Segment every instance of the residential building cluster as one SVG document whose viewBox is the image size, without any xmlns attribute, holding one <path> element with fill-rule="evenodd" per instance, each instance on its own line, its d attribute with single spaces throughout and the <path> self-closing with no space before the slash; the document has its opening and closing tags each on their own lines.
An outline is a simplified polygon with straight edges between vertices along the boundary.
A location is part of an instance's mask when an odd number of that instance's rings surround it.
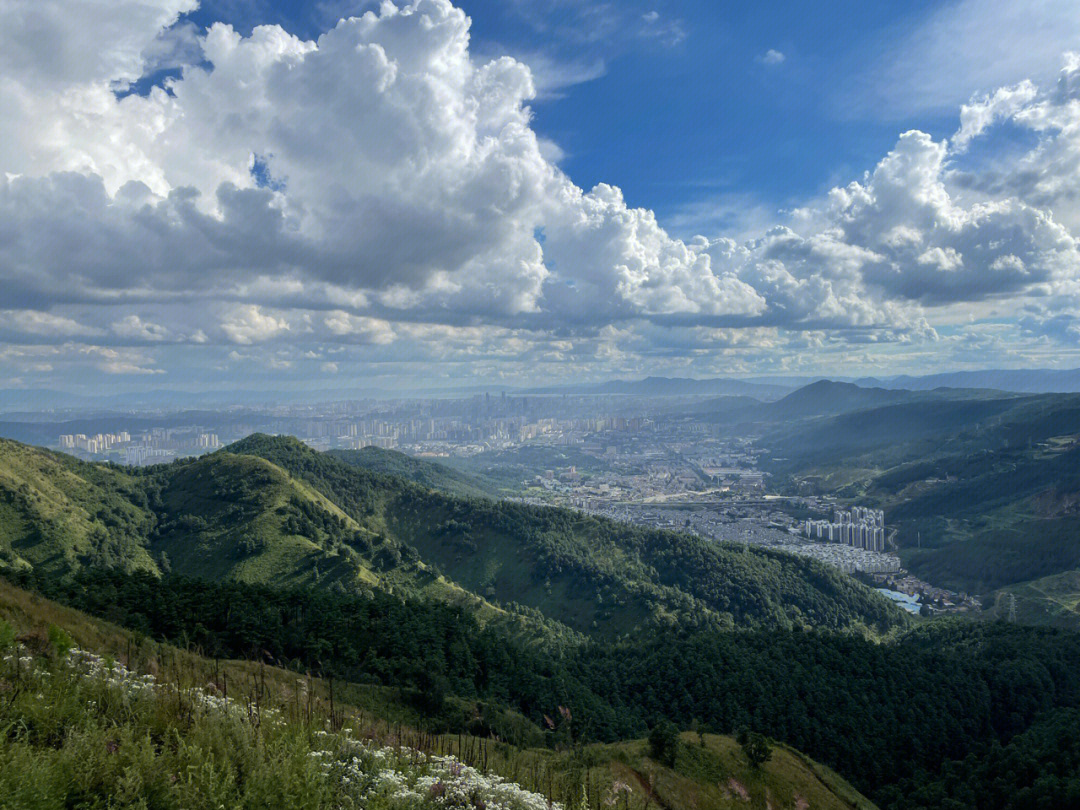
<svg viewBox="0 0 1080 810">
<path fill-rule="evenodd" d="M 82 434 L 60 434 L 56 446 L 61 450 L 89 460 L 107 460 L 137 466 L 167 462 L 182 456 L 199 455 L 219 449 L 223 444 L 217 433 L 196 426 L 179 428 L 152 428 L 134 435 L 127 430 L 92 435 Z"/>
<path fill-rule="evenodd" d="M 65 434 L 59 436 L 59 447 L 63 450 L 79 450 L 91 454 L 103 454 L 120 446 L 131 442 L 131 436 L 126 430 L 116 433 L 98 433 L 92 436 L 84 434 Z"/>
<path fill-rule="evenodd" d="M 802 532 L 807 538 L 842 544 L 861 549 L 880 552 L 885 550 L 885 532 L 884 515 L 882 511 L 856 506 L 849 510 L 835 510 L 831 521 L 806 519 Z"/>
</svg>

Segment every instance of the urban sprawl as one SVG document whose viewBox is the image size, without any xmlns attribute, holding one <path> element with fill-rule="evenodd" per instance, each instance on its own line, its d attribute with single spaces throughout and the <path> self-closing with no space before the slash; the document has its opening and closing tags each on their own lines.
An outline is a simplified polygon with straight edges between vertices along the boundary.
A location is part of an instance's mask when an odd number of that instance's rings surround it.
<svg viewBox="0 0 1080 810">
<path fill-rule="evenodd" d="M 768 476 L 758 465 L 767 450 L 756 436 L 735 436 L 706 421 L 666 413 L 654 400 L 622 396 L 514 396 L 485 394 L 462 399 L 367 400 L 256 409 L 229 408 L 216 414 L 201 412 L 195 422 L 178 413 L 150 415 L 103 419 L 98 431 L 64 432 L 52 441 L 55 448 L 88 459 L 135 465 L 155 464 L 212 451 L 254 432 L 295 435 L 316 449 L 359 449 L 373 445 L 479 471 L 501 482 L 505 496 L 537 505 L 563 506 L 638 525 L 687 531 L 712 540 L 765 546 L 812 558 L 846 571 L 871 576 L 891 592 L 917 597 L 939 609 L 966 609 L 971 603 L 966 596 L 936 589 L 907 575 L 893 551 L 883 511 L 814 496 L 781 496 L 769 493 Z"/>
</svg>

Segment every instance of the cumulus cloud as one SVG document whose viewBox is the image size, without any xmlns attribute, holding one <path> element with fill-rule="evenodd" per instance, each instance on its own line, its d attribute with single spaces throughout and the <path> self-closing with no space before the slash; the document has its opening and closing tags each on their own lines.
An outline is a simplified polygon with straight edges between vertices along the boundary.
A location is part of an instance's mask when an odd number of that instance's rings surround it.
<svg viewBox="0 0 1080 810">
<path fill-rule="evenodd" d="M 758 61 L 769 66 L 776 66 L 782 64 L 786 59 L 785 54 L 775 49 L 769 49 L 758 57 Z"/>
<path fill-rule="evenodd" d="M 96 335 L 101 334 L 101 330 L 95 327 L 86 325 L 71 318 L 43 311 L 27 310 L 0 310 L 0 330 L 10 332 L 16 336 L 51 337 L 67 337 Z"/>
<path fill-rule="evenodd" d="M 221 324 L 222 329 L 231 342 L 242 345 L 248 345 L 268 340 L 290 329 L 290 324 L 286 319 L 264 311 L 258 305 L 243 305 L 232 310 Z"/>
<path fill-rule="evenodd" d="M 612 184 L 582 189 L 557 166 L 558 149 L 536 137 L 529 103 L 554 80 L 507 56 L 481 59 L 469 51 L 469 19 L 447 0 L 416 0 L 340 21 L 315 40 L 300 39 L 278 26 L 258 26 L 247 37 L 221 23 L 202 31 L 177 21 L 195 0 L 134 0 L 81 4 L 45 0 L 34 4 L 0 4 L 0 279 L 6 296 L 0 327 L 9 340 L 90 338 L 122 345 L 332 344 L 392 360 L 422 346 L 430 358 L 452 347 L 457 356 L 540 357 L 552 362 L 625 362 L 653 351 L 724 352 L 840 341 L 851 345 L 937 339 L 934 312 L 960 303 L 1023 298 L 1030 317 L 1058 318 L 1077 290 L 1080 154 L 1080 67 L 1073 58 L 1052 88 L 1026 81 L 974 98 L 961 109 L 959 130 L 948 142 L 913 130 L 860 179 L 810 201 L 755 238 L 674 238 L 651 211 L 634 205 Z M 1014 160 L 983 166 L 979 146 L 1003 120 L 1030 131 L 1038 145 Z M 182 74 L 144 96 L 116 92 L 162 66 L 182 66 Z M 156 369 L 145 357 L 93 358 L 117 374 Z M 657 11 L 634 23 L 654 33 L 675 30 Z M 261 355 L 264 366 L 293 362 L 278 355 Z M 760 61 L 776 66 L 785 56 L 772 49 Z M 586 76 L 604 66 L 583 65 Z"/>
<path fill-rule="evenodd" d="M 476 65 L 468 52 L 468 18 L 444 0 L 420 0 L 401 9 L 391 5 L 342 22 L 315 41 L 302 41 L 276 26 L 257 27 L 248 38 L 219 23 L 200 40 L 207 64 L 190 67 L 164 91 L 117 100 L 109 91 L 115 76 L 78 86 L 95 97 L 90 105 L 13 111 L 23 133 L 35 117 L 49 117 L 52 148 L 36 151 L 9 149 L 0 158 L 10 175 L 0 185 L 0 210 L 12 227 L 2 246 L 14 293 L 29 301 L 71 297 L 162 295 L 176 290 L 228 291 L 256 272 L 370 293 L 389 309 L 440 311 L 447 317 L 511 318 L 529 312 L 557 322 L 563 313 L 546 303 L 552 268 L 546 250 L 563 255 L 557 282 L 589 275 L 590 288 L 619 300 L 594 302 L 627 315 L 650 315 L 666 300 L 683 310 L 742 312 L 745 294 L 728 304 L 707 263 L 652 222 L 641 246 L 632 227 L 605 254 L 592 248 L 587 266 L 557 241 L 564 235 L 573 241 L 576 220 L 616 230 L 639 215 L 604 186 L 586 195 L 549 161 L 531 126 L 528 102 L 537 92 L 528 67 L 506 56 Z M 115 74 L 129 79 L 141 62 L 133 43 L 113 49 L 129 56 Z M 626 252 L 665 260 L 665 266 L 644 264 L 627 276 Z M 156 18 L 165 26 L 183 5 L 172 4 Z M 50 245 L 39 239 L 45 229 L 57 235 Z M 543 229 L 549 238 L 543 247 L 535 236 Z"/>
<path fill-rule="evenodd" d="M 160 325 L 143 321 L 138 315 L 130 315 L 111 323 L 111 329 L 118 337 L 153 342 L 157 342 L 170 339 L 171 335 L 168 329 Z"/>
<path fill-rule="evenodd" d="M 325 327 L 335 336 L 360 342 L 382 345 L 388 344 L 394 341 L 395 335 L 393 328 L 387 321 L 366 317 L 353 315 L 344 311 L 336 311 L 327 315 L 324 320 Z"/>
</svg>

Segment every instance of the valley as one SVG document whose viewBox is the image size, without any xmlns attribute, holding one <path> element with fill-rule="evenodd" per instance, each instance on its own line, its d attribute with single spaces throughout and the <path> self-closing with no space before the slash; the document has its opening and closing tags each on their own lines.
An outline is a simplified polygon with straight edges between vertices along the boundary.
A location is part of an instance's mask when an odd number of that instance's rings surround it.
<svg viewBox="0 0 1080 810">
<path fill-rule="evenodd" d="M 0 439 L 0 581 L 16 601 L 39 600 L 71 625 L 109 621 L 115 632 L 204 655 L 202 667 L 275 667 L 319 680 L 385 744 L 398 723 L 424 751 L 449 751 L 483 774 L 499 773 L 573 810 L 630 786 L 624 804 L 642 810 L 655 801 L 672 810 L 816 801 L 810 806 L 912 809 L 928 795 L 970 790 L 1003 746 L 1044 757 L 1080 701 L 1074 508 L 1078 403 L 1072 395 L 880 391 L 819 383 L 767 402 L 715 404 L 663 399 L 649 405 L 658 420 L 598 422 L 579 436 L 557 426 L 522 443 L 454 459 L 410 456 L 384 448 L 318 450 L 316 442 L 260 433 L 168 464 L 133 466 L 93 461 Z M 771 742 L 765 765 L 752 765 L 742 743 L 753 735 Z M 652 739 L 677 739 L 670 759 Z M 954 772 L 972 751 L 977 767 Z M 843 528 L 868 518 L 871 529 Z"/>
</svg>

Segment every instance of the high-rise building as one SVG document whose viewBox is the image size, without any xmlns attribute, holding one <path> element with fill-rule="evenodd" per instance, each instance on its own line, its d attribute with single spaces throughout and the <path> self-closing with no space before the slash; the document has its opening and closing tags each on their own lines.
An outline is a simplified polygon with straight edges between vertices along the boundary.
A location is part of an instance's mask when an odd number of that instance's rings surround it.
<svg viewBox="0 0 1080 810">
<path fill-rule="evenodd" d="M 883 511 L 856 506 L 849 510 L 835 509 L 832 520 L 805 520 L 802 533 L 809 538 L 841 543 L 858 548 L 875 551 L 885 551 L 885 528 Z"/>
</svg>

